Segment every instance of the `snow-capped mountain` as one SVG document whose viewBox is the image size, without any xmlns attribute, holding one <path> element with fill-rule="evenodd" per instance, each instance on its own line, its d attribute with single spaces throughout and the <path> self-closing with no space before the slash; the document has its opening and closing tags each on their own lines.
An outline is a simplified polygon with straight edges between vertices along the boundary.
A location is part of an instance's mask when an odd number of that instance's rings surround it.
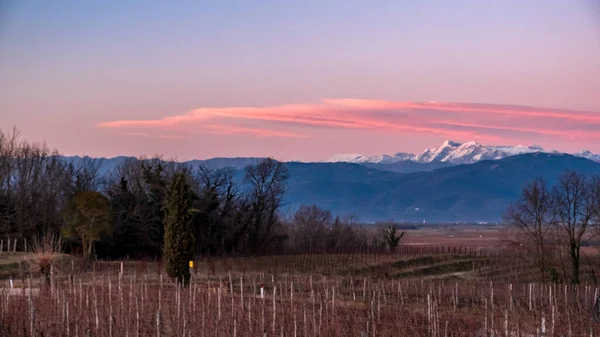
<svg viewBox="0 0 600 337">
<path fill-rule="evenodd" d="M 600 154 L 595 154 L 591 152 L 586 150 L 583 150 L 573 154 L 574 155 L 580 157 L 581 157 L 595 161 L 600 162 Z"/>
<path fill-rule="evenodd" d="M 406 153 L 397 153 L 392 156 L 388 155 L 372 156 L 365 156 L 358 154 L 337 154 L 321 162 L 339 162 L 362 163 L 377 163 L 388 164 L 408 160 L 414 160 L 416 156 L 414 154 Z"/>
<path fill-rule="evenodd" d="M 447 140 L 438 148 L 431 148 L 426 150 L 415 159 L 420 162 L 428 162 L 437 161 L 448 162 L 456 164 L 469 164 L 483 160 L 495 160 L 504 158 L 508 156 L 536 152 L 545 152 L 540 146 L 524 146 L 520 145 L 514 146 L 486 146 L 473 141 L 465 143 L 459 143 Z"/>
<path fill-rule="evenodd" d="M 424 163 L 435 162 L 446 162 L 454 164 L 469 164 L 484 160 L 496 160 L 515 155 L 538 152 L 555 153 L 558 151 L 546 151 L 541 147 L 537 145 L 525 146 L 521 145 L 513 146 L 491 146 L 483 145 L 474 141 L 463 143 L 447 140 L 439 147 L 426 149 L 423 153 L 417 155 L 408 153 L 398 153 L 392 156 L 387 155 L 375 156 L 365 156 L 358 154 L 341 154 L 335 155 L 323 162 L 376 163 L 393 163 L 408 160 Z M 573 155 L 589 159 L 600 162 L 600 154 L 594 154 L 589 151 L 581 151 L 573 154 Z"/>
<path fill-rule="evenodd" d="M 458 149 L 462 144 L 450 140 L 446 140 L 440 147 L 436 148 L 430 148 L 426 149 L 423 153 L 417 156 L 416 159 L 419 162 L 445 161 L 448 161 L 443 159 L 445 159 Z"/>
</svg>

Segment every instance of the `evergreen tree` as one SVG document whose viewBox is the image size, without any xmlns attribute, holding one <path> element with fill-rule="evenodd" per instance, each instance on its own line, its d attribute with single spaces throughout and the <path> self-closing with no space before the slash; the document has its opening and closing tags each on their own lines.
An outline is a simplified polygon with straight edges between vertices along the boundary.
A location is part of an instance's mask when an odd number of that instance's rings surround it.
<svg viewBox="0 0 600 337">
<path fill-rule="evenodd" d="M 144 194 L 141 206 L 140 213 L 142 220 L 139 237 L 143 244 L 143 250 L 151 255 L 160 255 L 164 250 L 163 244 L 164 242 L 164 226 L 163 221 L 165 218 L 164 208 L 165 210 L 167 187 L 168 181 L 174 181 L 167 178 L 162 163 L 154 161 L 142 164 L 143 188 Z"/>
<path fill-rule="evenodd" d="M 109 252 L 112 258 L 120 258 L 126 256 L 135 257 L 143 257 L 143 242 L 140 238 L 141 229 L 137 220 L 137 204 L 136 197 L 130 190 L 129 183 L 125 177 L 121 177 L 119 183 L 112 186 L 108 192 L 114 224 L 113 234 L 109 242 Z"/>
<path fill-rule="evenodd" d="M 164 211 L 165 215 L 164 222 L 165 229 L 164 238 L 164 256 L 166 263 L 166 270 L 169 276 L 175 279 L 185 285 L 189 282 L 190 275 L 188 267 L 188 262 L 193 259 L 194 254 L 195 242 L 193 220 L 194 216 L 197 211 L 193 208 L 194 196 L 192 191 L 187 181 L 187 176 L 183 173 L 177 173 L 173 178 L 171 187 L 168 192 L 166 203 Z"/>
</svg>

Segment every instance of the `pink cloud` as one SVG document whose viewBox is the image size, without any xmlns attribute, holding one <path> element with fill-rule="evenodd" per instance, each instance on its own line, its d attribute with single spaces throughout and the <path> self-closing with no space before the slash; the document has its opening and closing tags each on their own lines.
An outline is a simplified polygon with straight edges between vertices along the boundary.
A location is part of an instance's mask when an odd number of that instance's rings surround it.
<svg viewBox="0 0 600 337">
<path fill-rule="evenodd" d="M 149 134 L 144 132 L 119 132 L 119 134 L 124 136 L 141 137 L 151 137 L 153 136 Z"/>
<path fill-rule="evenodd" d="M 533 107 L 503 105 L 493 104 L 469 103 L 451 103 L 429 102 L 422 103 L 408 102 L 379 101 L 375 100 L 348 99 L 330 99 L 324 101 L 328 104 L 357 109 L 366 110 L 432 110 L 453 112 L 476 113 L 488 113 L 506 115 L 545 117 L 600 123 L 600 113 L 594 112 L 586 112 L 571 110 L 549 109 L 545 109 Z"/>
<path fill-rule="evenodd" d="M 285 137 L 300 138 L 304 138 L 308 137 L 307 135 L 291 132 L 280 131 L 267 129 L 254 128 L 240 127 L 221 125 L 206 125 L 208 126 L 203 126 L 200 132 L 219 134 L 249 134 L 262 137 Z"/>
<path fill-rule="evenodd" d="M 304 138 L 310 136 L 310 128 L 320 128 L 358 130 L 392 133 L 422 133 L 433 134 L 459 140 L 497 141 L 508 138 L 527 138 L 527 136 L 544 136 L 561 138 L 566 140 L 581 139 L 600 140 L 600 136 L 595 130 L 600 129 L 600 112 L 591 112 L 531 107 L 474 103 L 412 102 L 354 99 L 326 99 L 320 104 L 304 104 L 257 107 L 201 108 L 179 115 L 149 120 L 120 120 L 101 123 L 100 127 L 131 132 L 167 131 L 171 134 L 177 135 L 188 133 L 242 134 L 264 137 L 285 137 Z M 261 127 L 247 126 L 251 124 L 261 123 Z M 302 133 L 297 132 L 299 127 L 306 131 Z M 267 123 L 271 127 L 263 127 Z"/>
<path fill-rule="evenodd" d="M 156 134 L 158 135 L 148 133 L 146 132 L 119 132 L 119 134 L 124 136 L 139 137 L 152 138 L 173 139 L 180 139 L 185 138 L 184 136 L 176 134 Z"/>
<path fill-rule="evenodd" d="M 167 139 L 181 139 L 186 138 L 182 135 L 172 134 L 162 134 L 158 135 L 158 138 Z"/>
<path fill-rule="evenodd" d="M 445 122 L 439 122 L 447 125 L 451 125 L 472 128 L 494 130 L 512 131 L 525 133 L 536 134 L 559 137 L 566 139 L 574 139 L 595 140 L 600 141 L 600 135 L 596 132 L 583 131 L 573 132 L 566 130 L 556 130 L 544 129 L 529 127 L 515 127 L 493 126 L 471 123 L 460 123 L 443 121 Z"/>
<path fill-rule="evenodd" d="M 180 133 L 176 134 L 172 133 L 168 134 L 161 133 L 157 134 L 146 132 L 119 132 L 119 134 L 125 136 L 170 139 L 184 139 L 191 135 L 199 133 L 220 134 L 224 135 L 229 134 L 246 134 L 261 137 L 278 137 L 301 138 L 307 138 L 307 135 L 295 132 L 281 131 L 269 129 L 249 127 L 241 127 L 229 125 L 201 125 L 195 127 L 193 131 L 188 129 L 181 128 Z M 146 129 L 164 129 L 157 123 L 144 123 L 138 124 L 138 120 L 134 124 L 126 123 L 130 121 L 118 121 L 115 123 L 110 122 L 99 125 L 102 127 L 120 129 L 137 129 L 141 128 Z M 174 133 L 177 129 L 170 128 Z"/>
</svg>

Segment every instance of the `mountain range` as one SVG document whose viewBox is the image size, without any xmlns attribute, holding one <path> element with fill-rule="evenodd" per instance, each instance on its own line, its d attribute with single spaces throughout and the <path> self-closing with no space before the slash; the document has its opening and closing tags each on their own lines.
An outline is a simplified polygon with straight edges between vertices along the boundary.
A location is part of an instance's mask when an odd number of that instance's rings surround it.
<svg viewBox="0 0 600 337">
<path fill-rule="evenodd" d="M 566 154 L 554 154 L 538 152 L 511 156 L 498 160 L 485 160 L 472 164 L 457 165 L 438 169 L 430 172 L 399 173 L 387 172 L 351 163 L 323 163 L 319 164 L 287 163 L 291 173 L 289 200 L 298 204 L 313 202 L 338 214 L 353 212 L 362 218 L 375 221 L 393 218 L 398 220 L 467 222 L 472 221 L 501 221 L 502 216 L 508 205 L 518 199 L 523 187 L 536 177 L 541 177 L 551 184 L 555 182 L 560 174 L 568 169 L 582 172 L 586 174 L 600 174 L 600 163 L 588 159 Z"/>
<path fill-rule="evenodd" d="M 361 220 L 368 222 L 393 219 L 400 221 L 436 222 L 443 221 L 453 222 L 500 221 L 507 206 L 517 200 L 523 187 L 536 177 L 542 177 L 551 184 L 567 169 L 579 171 L 588 174 L 600 174 L 600 156 L 584 151 L 574 154 L 566 154 L 555 151 L 547 152 L 536 146 L 504 147 L 489 147 L 472 142 L 461 144 L 447 140 L 440 148 L 426 150 L 420 155 L 395 161 L 385 157 L 366 160 L 354 158 L 358 163 L 349 162 L 345 160 L 314 162 L 284 162 L 290 172 L 285 211 L 292 212 L 303 204 L 315 204 L 331 211 L 336 215 L 357 214 Z M 235 178 L 241 180 L 244 175 L 244 167 L 257 163 L 263 158 L 214 158 L 205 160 L 193 160 L 186 163 L 192 166 L 202 165 L 212 168 L 229 167 L 236 171 Z M 126 160 L 137 160 L 131 156 L 110 158 L 92 158 L 101 161 L 99 174 L 108 175 Z M 81 163 L 83 157 L 72 156 L 63 158 L 76 166 Z M 399 158 L 407 154 L 399 154 L 390 158 Z"/>
<path fill-rule="evenodd" d="M 388 164 L 411 160 L 420 163 L 443 162 L 454 164 L 469 164 L 484 160 L 495 159 L 500 159 L 519 154 L 540 152 L 551 153 L 560 153 L 556 150 L 546 151 L 541 147 L 536 145 L 528 146 L 519 145 L 515 146 L 493 146 L 483 145 L 474 141 L 463 143 L 447 140 L 438 148 L 429 148 L 420 154 L 416 154 L 400 152 L 393 155 L 367 156 L 356 154 L 337 154 L 323 161 L 327 162 L 375 163 Z M 573 154 L 575 156 L 581 157 L 597 161 L 600 161 L 600 155 L 584 150 Z"/>
</svg>

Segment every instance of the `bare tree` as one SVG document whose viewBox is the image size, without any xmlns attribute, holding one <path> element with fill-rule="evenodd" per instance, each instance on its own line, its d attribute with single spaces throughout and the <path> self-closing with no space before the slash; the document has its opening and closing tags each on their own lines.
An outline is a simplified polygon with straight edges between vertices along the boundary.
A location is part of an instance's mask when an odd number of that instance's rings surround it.
<svg viewBox="0 0 600 337">
<path fill-rule="evenodd" d="M 393 253 L 399 245 L 401 240 L 405 233 L 403 230 L 398 236 L 398 225 L 392 222 L 382 227 L 381 231 L 383 239 L 388 247 L 389 251 Z"/>
<path fill-rule="evenodd" d="M 278 210 L 283 204 L 283 200 L 286 190 L 286 182 L 289 177 L 289 172 L 284 164 L 271 158 L 266 158 L 256 165 L 246 167 L 245 182 L 249 184 L 248 202 L 251 213 L 247 220 L 247 226 L 248 250 L 255 252 L 270 239 L 271 231 L 278 221 Z"/>
<path fill-rule="evenodd" d="M 591 201 L 596 203 L 592 205 L 593 209 L 593 217 L 594 231 L 596 236 L 600 235 L 600 176 L 595 175 L 591 178 L 589 183 L 591 196 Z"/>
<path fill-rule="evenodd" d="M 504 218 L 512 235 L 506 240 L 511 244 L 521 249 L 525 249 L 527 253 L 522 257 L 527 260 L 532 257 L 536 266 L 539 270 L 541 277 L 545 278 L 547 270 L 550 253 L 549 241 L 550 231 L 553 225 L 553 211 L 552 194 L 544 180 L 538 177 L 524 188 L 519 201 L 509 206 Z"/>
<path fill-rule="evenodd" d="M 14 127 L 12 133 L 5 133 L 0 130 L 0 233 L 5 234 L 10 232 L 15 220 L 16 208 L 14 197 L 14 174 L 15 158 L 18 151 L 19 143 L 19 133 Z"/>
<path fill-rule="evenodd" d="M 99 174 L 100 166 L 101 168 L 104 159 L 97 159 L 86 156 L 81 158 L 81 160 L 74 165 L 72 164 L 69 165 L 69 173 L 72 178 L 72 196 L 76 195 L 81 192 L 88 191 L 93 191 L 97 190 L 101 183 L 102 178 Z"/>
<path fill-rule="evenodd" d="M 598 232 L 592 229 L 595 225 L 593 219 L 596 212 L 598 193 L 594 191 L 593 185 L 589 181 L 582 173 L 571 171 L 567 171 L 561 175 L 553 192 L 554 197 L 553 210 L 555 212 L 556 222 L 560 243 L 567 252 L 570 258 L 572 271 L 571 278 L 571 283 L 578 284 L 580 281 L 580 261 L 581 247 L 591 240 Z"/>
<path fill-rule="evenodd" d="M 198 168 L 196 192 L 199 196 L 197 208 L 202 211 L 197 217 L 196 228 L 196 234 L 199 251 L 212 253 L 217 251 L 230 253 L 237 249 L 243 236 L 246 222 L 235 218 L 245 212 L 245 202 L 239 198 L 239 191 L 234 181 L 234 171 L 228 168 L 210 169 L 203 165 Z"/>
<path fill-rule="evenodd" d="M 335 251 L 343 250 L 347 252 L 355 250 L 360 246 L 357 230 L 360 227 L 355 223 L 354 223 L 352 218 L 346 217 L 339 218 L 341 217 L 336 216 L 332 223 L 328 233 L 326 247 L 327 249 L 331 249 Z"/>
<path fill-rule="evenodd" d="M 330 211 L 322 209 L 313 204 L 314 205 L 302 205 L 295 213 L 292 220 L 292 226 L 294 242 L 297 248 L 304 249 L 312 252 L 318 249 L 324 248 L 328 233 L 332 220 L 332 215 Z"/>
<path fill-rule="evenodd" d="M 57 233 L 62 223 L 62 219 L 58 213 L 65 203 L 68 197 L 65 193 L 69 179 L 66 166 L 60 158 L 57 151 L 49 149 L 43 144 L 30 143 L 26 141 L 21 141 L 13 136 L 10 154 L 4 158 L 10 163 L 6 183 L 2 190 L 8 203 L 5 231 L 27 238 L 33 235 L 48 232 Z"/>
</svg>

